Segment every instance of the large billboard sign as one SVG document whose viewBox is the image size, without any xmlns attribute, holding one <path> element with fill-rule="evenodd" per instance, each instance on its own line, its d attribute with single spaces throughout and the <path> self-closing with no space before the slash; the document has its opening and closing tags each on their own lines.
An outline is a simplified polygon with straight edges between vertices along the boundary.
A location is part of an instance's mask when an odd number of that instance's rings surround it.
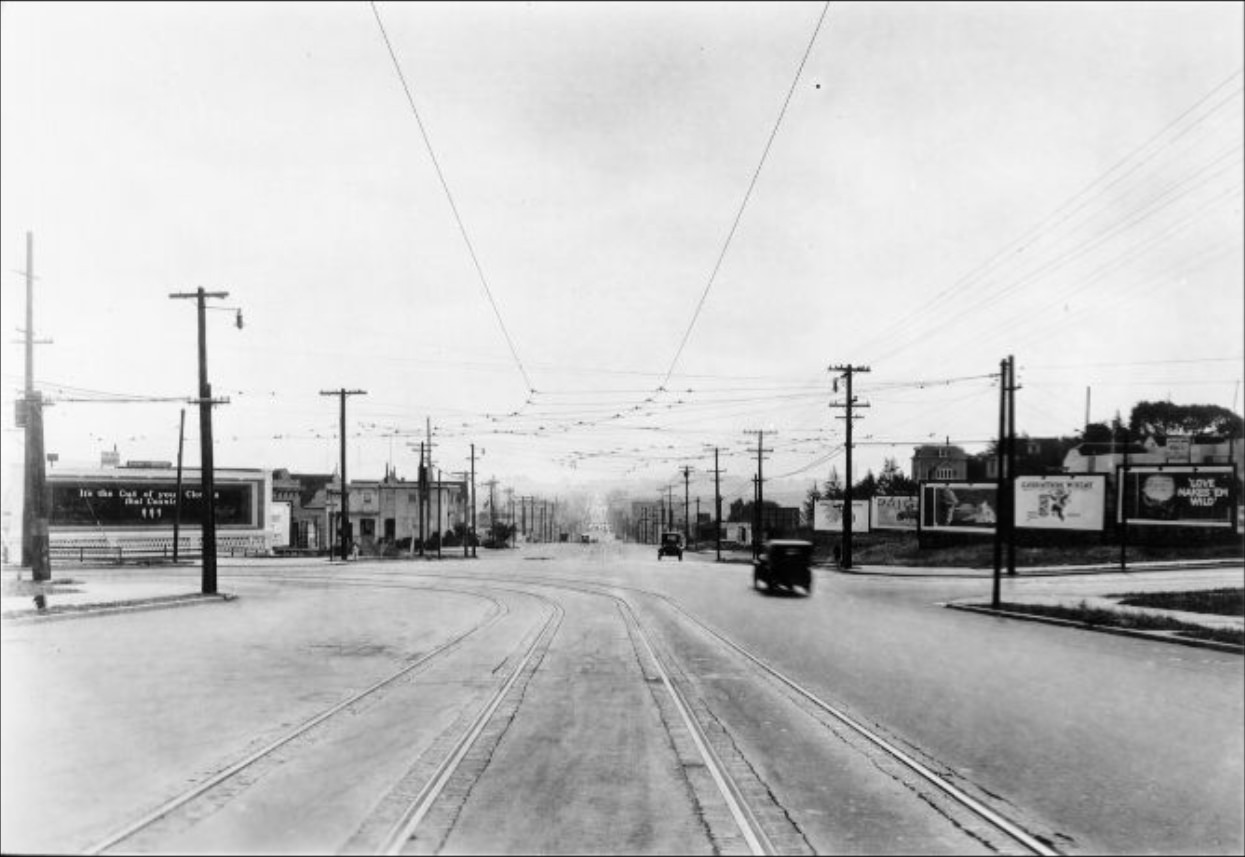
<svg viewBox="0 0 1245 857">
<path fill-rule="evenodd" d="M 844 501 L 825 499 L 816 501 L 814 505 L 814 531 L 843 532 L 843 519 Z M 869 531 L 869 500 L 852 500 L 852 528 L 854 533 L 864 533 Z"/>
<path fill-rule="evenodd" d="M 1127 519 L 1129 524 L 1236 528 L 1237 514 L 1237 482 L 1234 465 L 1206 465 L 1192 466 L 1138 465 L 1119 469 L 1122 473 L 1119 520 Z"/>
<path fill-rule="evenodd" d="M 1015 479 L 1015 522 L 1017 527 L 1034 529 L 1103 531 L 1105 523 L 1106 474 L 1088 474 L 1063 476 L 1020 476 Z"/>
<path fill-rule="evenodd" d="M 117 527 L 122 526 L 172 528 L 177 517 L 177 482 L 98 480 L 83 480 L 51 484 L 52 502 L 50 525 L 57 526 Z M 257 497 L 258 483 L 242 484 L 219 484 L 215 486 L 217 526 L 256 527 Z M 201 485 L 183 485 L 180 522 L 184 527 L 201 524 L 206 506 Z"/>
<path fill-rule="evenodd" d="M 997 498 L 998 494 L 997 483 L 943 482 L 922 482 L 920 495 L 921 529 L 927 531 L 960 532 L 991 534 L 995 531 L 998 505 Z"/>
<path fill-rule="evenodd" d="M 873 529 L 884 529 L 917 530 L 919 514 L 919 498 L 915 496 L 879 496 L 872 498 L 872 516 L 871 525 Z"/>
</svg>

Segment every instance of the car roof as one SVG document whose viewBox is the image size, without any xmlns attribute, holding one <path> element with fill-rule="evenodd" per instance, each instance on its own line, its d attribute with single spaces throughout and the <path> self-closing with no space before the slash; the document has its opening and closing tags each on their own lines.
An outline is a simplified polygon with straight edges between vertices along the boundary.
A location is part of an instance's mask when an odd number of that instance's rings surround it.
<svg viewBox="0 0 1245 857">
<path fill-rule="evenodd" d="M 812 543 L 804 540 L 780 539 L 766 541 L 766 546 L 775 546 L 779 547 L 786 546 L 803 546 L 812 547 Z"/>
</svg>

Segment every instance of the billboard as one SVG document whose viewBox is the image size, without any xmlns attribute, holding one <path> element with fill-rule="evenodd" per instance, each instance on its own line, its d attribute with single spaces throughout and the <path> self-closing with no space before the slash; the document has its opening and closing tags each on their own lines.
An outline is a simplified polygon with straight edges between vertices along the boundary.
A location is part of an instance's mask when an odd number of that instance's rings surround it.
<svg viewBox="0 0 1245 857">
<path fill-rule="evenodd" d="M 994 534 L 997 517 L 997 483 L 941 482 L 922 482 L 920 497 L 921 529 L 931 531 L 959 532 Z"/>
<path fill-rule="evenodd" d="M 1207 465 L 1191 466 L 1139 465 L 1119 469 L 1122 473 L 1118 521 L 1126 516 L 1130 524 L 1165 526 L 1183 526 L 1236 528 L 1237 508 L 1237 481 L 1234 465 Z"/>
<path fill-rule="evenodd" d="M 1024 476 L 1015 478 L 1015 523 L 1017 527 L 1036 529 L 1102 531 L 1105 525 L 1106 474 L 1088 474 L 1086 475 Z"/>
<path fill-rule="evenodd" d="M 173 528 L 177 510 L 177 486 L 175 481 L 135 480 L 101 480 L 60 481 L 51 484 L 52 503 L 49 523 L 53 526 L 117 527 L 122 526 Z M 217 484 L 214 489 L 217 526 L 257 527 L 258 483 Z M 201 486 L 183 484 L 180 522 L 183 527 L 201 524 L 205 506 Z"/>
<path fill-rule="evenodd" d="M 917 496 L 877 496 L 871 500 L 871 525 L 873 529 L 896 529 L 916 531 L 919 514 L 919 500 Z"/>
<path fill-rule="evenodd" d="M 291 524 L 292 504 L 287 501 L 279 501 L 269 504 L 268 525 L 271 547 L 284 547 L 289 545 Z"/>
<path fill-rule="evenodd" d="M 816 500 L 814 507 L 814 531 L 843 532 L 843 516 L 844 500 Z M 855 533 L 869 532 L 869 500 L 852 500 L 852 528 Z"/>
</svg>

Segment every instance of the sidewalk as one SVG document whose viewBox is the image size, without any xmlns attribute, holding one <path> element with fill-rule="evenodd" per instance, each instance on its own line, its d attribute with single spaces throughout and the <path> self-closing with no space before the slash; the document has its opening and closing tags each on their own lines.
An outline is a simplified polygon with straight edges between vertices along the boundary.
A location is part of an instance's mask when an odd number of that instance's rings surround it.
<svg viewBox="0 0 1245 857">
<path fill-rule="evenodd" d="M 228 594 L 202 595 L 197 573 L 176 577 L 166 575 L 151 580 L 119 579 L 109 571 L 91 568 L 76 570 L 58 570 L 51 581 L 36 583 L 32 581 L 29 570 L 17 568 L 0 571 L 0 615 L 5 621 L 93 615 L 228 601 L 236 597 Z M 195 569 L 169 567 L 172 574 Z"/>
</svg>

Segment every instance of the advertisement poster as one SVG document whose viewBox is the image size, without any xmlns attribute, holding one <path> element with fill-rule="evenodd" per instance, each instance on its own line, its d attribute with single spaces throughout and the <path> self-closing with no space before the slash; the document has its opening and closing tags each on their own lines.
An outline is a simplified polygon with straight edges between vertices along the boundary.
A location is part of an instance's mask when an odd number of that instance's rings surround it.
<svg viewBox="0 0 1245 857">
<path fill-rule="evenodd" d="M 879 496 L 872 499 L 872 516 L 871 525 L 873 529 L 896 529 L 916 531 L 919 514 L 919 500 L 917 496 Z"/>
<path fill-rule="evenodd" d="M 843 532 L 843 500 L 817 500 L 814 506 L 814 531 Z M 869 531 L 869 500 L 852 500 L 852 529 L 854 533 L 863 533 Z"/>
<path fill-rule="evenodd" d="M 1022 476 L 1015 479 L 1016 526 L 1024 528 L 1061 530 L 1102 531 L 1105 524 L 1106 474 L 1090 475 L 1046 476 Z"/>
<path fill-rule="evenodd" d="M 136 526 L 173 528 L 176 518 L 183 527 L 200 526 L 205 508 L 201 486 L 183 485 L 179 518 L 176 482 L 158 482 L 146 481 L 122 482 L 109 480 L 53 484 L 50 524 L 54 526 Z M 217 526 L 255 526 L 255 484 L 219 484 L 215 486 Z"/>
<path fill-rule="evenodd" d="M 997 517 L 997 483 L 942 483 L 926 482 L 921 484 L 921 529 L 932 531 L 963 532 L 990 534 L 994 533 Z"/>
<path fill-rule="evenodd" d="M 1234 467 L 1230 465 L 1178 466 L 1131 466 L 1124 471 L 1121 510 L 1131 524 L 1236 528 L 1237 515 L 1236 478 Z"/>
</svg>

